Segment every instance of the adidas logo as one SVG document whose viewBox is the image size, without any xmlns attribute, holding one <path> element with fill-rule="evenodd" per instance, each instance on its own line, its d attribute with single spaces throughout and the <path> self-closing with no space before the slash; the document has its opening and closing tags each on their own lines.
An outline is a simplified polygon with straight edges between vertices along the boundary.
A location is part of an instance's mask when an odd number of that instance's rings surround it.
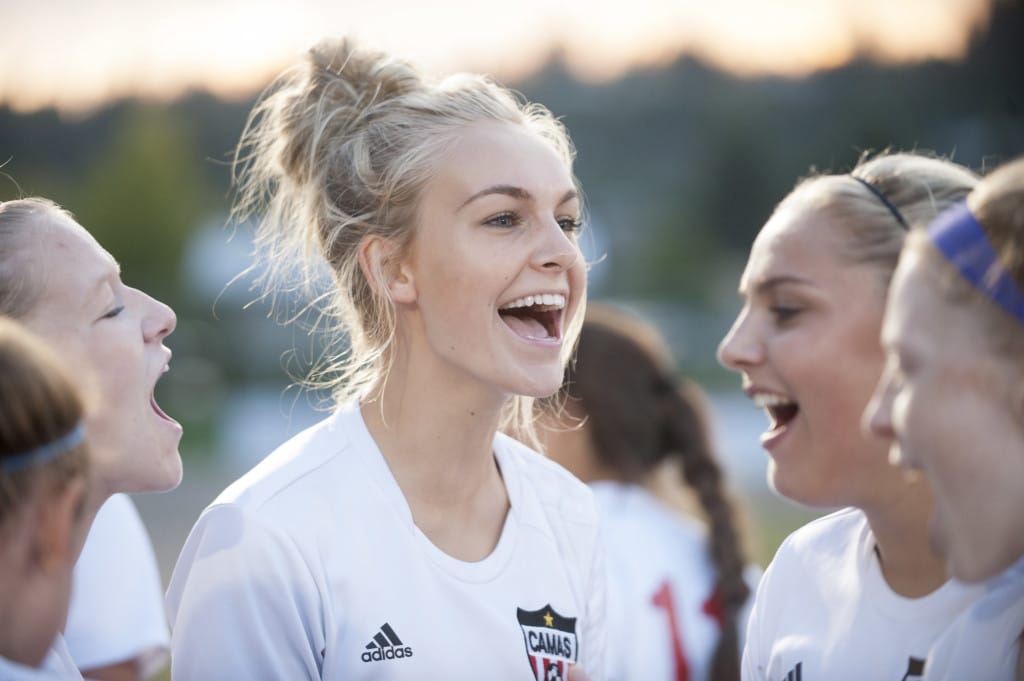
<svg viewBox="0 0 1024 681">
<path fill-rule="evenodd" d="M 403 646 L 402 642 L 389 624 L 385 622 L 374 636 L 370 643 L 366 644 L 366 649 L 361 656 L 362 661 L 367 663 L 375 661 L 390 660 L 410 657 L 414 654 L 412 648 L 408 646 Z"/>
</svg>

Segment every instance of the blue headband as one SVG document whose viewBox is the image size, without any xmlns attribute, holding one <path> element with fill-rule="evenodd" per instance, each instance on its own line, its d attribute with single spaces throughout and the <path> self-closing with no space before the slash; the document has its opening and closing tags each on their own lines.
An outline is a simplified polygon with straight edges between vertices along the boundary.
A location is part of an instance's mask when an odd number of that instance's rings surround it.
<svg viewBox="0 0 1024 681">
<path fill-rule="evenodd" d="M 1008 275 L 1000 263 L 980 224 L 964 201 L 944 211 L 928 226 L 928 236 L 934 245 L 971 285 L 1020 322 L 1024 324 L 1024 296 L 1016 284 Z"/>
<path fill-rule="evenodd" d="M 8 473 L 18 471 L 28 467 L 48 461 L 70 450 L 83 442 L 85 433 L 82 424 L 78 424 L 70 432 L 55 440 L 28 451 L 0 458 L 0 469 Z"/>
</svg>

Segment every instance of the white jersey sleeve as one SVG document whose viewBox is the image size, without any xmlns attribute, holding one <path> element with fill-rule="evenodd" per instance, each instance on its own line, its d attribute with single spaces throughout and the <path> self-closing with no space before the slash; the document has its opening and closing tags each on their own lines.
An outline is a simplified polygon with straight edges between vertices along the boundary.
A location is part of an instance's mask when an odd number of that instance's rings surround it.
<svg viewBox="0 0 1024 681">
<path fill-rule="evenodd" d="M 219 504 L 206 509 L 190 534 L 183 549 L 168 592 L 168 611 L 174 624 L 172 640 L 172 678 L 191 681 L 234 679 L 285 679 L 295 681 L 319 679 L 322 661 L 315 651 L 323 651 L 322 627 L 316 626 L 320 604 L 315 584 L 298 551 L 293 549 L 290 540 L 235 504 Z"/>
<path fill-rule="evenodd" d="M 111 497 L 100 509 L 91 527 L 82 552 L 74 568 L 72 597 L 64 636 L 72 658 L 80 669 L 90 669 L 136 659 L 140 679 L 153 676 L 165 667 L 169 658 L 169 633 L 163 603 L 163 590 L 156 558 L 148 533 L 131 499 L 119 493 Z"/>
</svg>

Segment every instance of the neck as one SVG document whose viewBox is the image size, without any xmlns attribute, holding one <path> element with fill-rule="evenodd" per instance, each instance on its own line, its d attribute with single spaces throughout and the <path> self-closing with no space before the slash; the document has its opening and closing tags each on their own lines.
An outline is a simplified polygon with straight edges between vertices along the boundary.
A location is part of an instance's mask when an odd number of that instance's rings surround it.
<svg viewBox="0 0 1024 681">
<path fill-rule="evenodd" d="M 393 371 L 384 387 L 362 405 L 362 414 L 369 430 L 407 496 L 414 491 L 417 497 L 453 501 L 488 480 L 495 469 L 493 454 L 493 440 L 498 427 L 502 401 L 481 399 L 471 391 L 415 379 L 411 374 Z"/>
<path fill-rule="evenodd" d="M 504 399 L 470 384 L 458 386 L 432 379 L 421 370 L 414 371 L 396 364 L 384 385 L 360 406 L 363 418 L 408 503 L 417 527 L 446 553 L 465 560 L 478 560 L 488 555 L 497 543 L 509 506 L 506 490 L 494 458 L 493 443 Z"/>
<path fill-rule="evenodd" d="M 869 509 L 864 509 L 876 541 L 877 551 L 883 575 L 890 587 L 899 595 L 910 598 L 922 597 L 941 587 L 948 579 L 946 561 L 931 548 L 928 536 L 928 525 L 933 506 L 931 494 L 924 480 L 909 482 L 891 502 Z"/>
</svg>

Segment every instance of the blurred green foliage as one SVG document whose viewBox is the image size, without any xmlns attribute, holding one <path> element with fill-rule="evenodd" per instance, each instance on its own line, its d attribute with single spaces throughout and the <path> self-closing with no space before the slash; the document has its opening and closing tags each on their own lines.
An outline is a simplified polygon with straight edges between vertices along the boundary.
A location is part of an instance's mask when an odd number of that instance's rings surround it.
<svg viewBox="0 0 1024 681">
<path fill-rule="evenodd" d="M 127 111 L 122 123 L 114 132 L 109 145 L 97 154 L 73 192 L 74 198 L 68 203 L 81 223 L 87 226 L 101 244 L 122 261 L 125 280 L 159 298 L 174 299 L 179 296 L 182 255 L 191 231 L 207 215 L 218 208 L 197 167 L 197 145 L 191 130 L 191 121 L 150 105 Z"/>
</svg>

